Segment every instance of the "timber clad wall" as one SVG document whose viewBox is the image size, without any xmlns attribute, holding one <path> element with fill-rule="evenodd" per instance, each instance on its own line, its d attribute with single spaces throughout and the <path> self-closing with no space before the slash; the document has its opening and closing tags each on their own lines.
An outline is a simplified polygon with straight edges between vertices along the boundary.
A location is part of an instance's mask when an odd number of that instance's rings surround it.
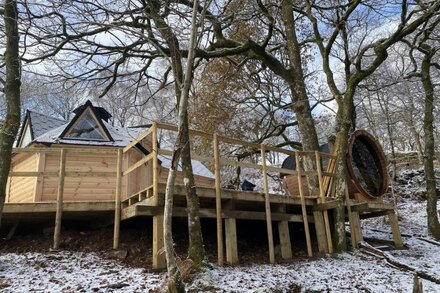
<svg viewBox="0 0 440 293">
<path fill-rule="evenodd" d="M 83 177 L 76 177 L 66 176 L 64 183 L 64 201 L 90 201 L 115 200 L 116 175 L 106 177 L 91 176 Z M 58 176 L 46 177 L 13 177 L 9 179 L 7 202 L 20 203 L 56 201 L 58 189 Z M 116 172 L 117 156 L 110 154 L 100 154 L 72 153 L 66 152 L 66 172 Z M 59 172 L 60 164 L 60 153 L 48 153 L 28 154 L 24 153 L 13 157 L 12 172 Z M 122 200 L 147 188 L 152 187 L 153 181 L 152 175 L 153 171 L 152 160 L 148 162 L 122 178 Z M 123 171 L 146 156 L 137 149 L 132 149 L 123 155 Z M 196 185 L 200 187 L 214 187 L 214 179 L 199 176 L 195 176 Z M 159 166 L 159 183 L 167 183 L 168 169 Z M 176 178 L 176 184 L 183 185 L 183 174 L 179 171 Z"/>
<path fill-rule="evenodd" d="M 115 196 L 115 187 L 116 177 L 66 177 L 64 185 L 64 201 L 110 200 L 114 200 Z M 86 172 L 114 172 L 116 169 L 116 160 L 115 156 L 111 156 L 82 154 L 72 154 L 67 153 L 66 158 L 66 172 L 73 172 L 77 171 Z M 45 177 L 43 181 L 41 201 L 55 201 L 57 196 L 58 182 L 58 177 Z M 60 164 L 60 159 L 59 154 L 47 153 L 45 161 L 45 172 L 58 171 Z"/>
<path fill-rule="evenodd" d="M 34 201 L 34 193 L 36 182 L 36 177 L 10 177 L 9 190 L 9 194 L 7 202 L 24 203 Z M 11 169 L 16 172 L 36 171 L 37 159 L 38 155 L 34 154 L 24 154 L 17 157 L 14 161 Z"/>
</svg>

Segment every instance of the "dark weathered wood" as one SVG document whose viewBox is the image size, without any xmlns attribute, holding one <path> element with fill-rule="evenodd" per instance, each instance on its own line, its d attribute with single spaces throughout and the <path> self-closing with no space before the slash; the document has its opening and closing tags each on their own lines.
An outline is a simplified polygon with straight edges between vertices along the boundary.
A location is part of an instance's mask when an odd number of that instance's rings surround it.
<svg viewBox="0 0 440 293">
<path fill-rule="evenodd" d="M 13 239 L 12 238 L 16 231 L 19 225 L 19 221 L 15 222 L 9 231 L 7 235 L 4 239 L 7 240 Z"/>
</svg>

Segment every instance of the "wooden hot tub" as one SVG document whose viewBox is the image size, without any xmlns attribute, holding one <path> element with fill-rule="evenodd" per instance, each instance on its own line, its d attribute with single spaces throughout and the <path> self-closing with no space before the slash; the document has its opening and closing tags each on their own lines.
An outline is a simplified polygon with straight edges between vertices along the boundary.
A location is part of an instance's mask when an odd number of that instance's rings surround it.
<svg viewBox="0 0 440 293">
<path fill-rule="evenodd" d="M 357 130 L 350 136 L 348 146 L 346 161 L 348 172 L 348 181 L 350 198 L 362 201 L 381 201 L 382 197 L 388 188 L 388 184 L 387 161 L 381 146 L 375 138 L 365 130 Z M 297 196 L 299 195 L 298 180 L 297 176 L 281 174 L 284 180 L 286 187 L 290 194 Z M 290 155 L 283 163 L 283 168 L 296 170 L 295 158 Z M 331 152 L 328 148 L 321 146 L 321 151 Z M 306 178 L 302 178 L 303 186 L 307 187 Z M 305 196 L 309 195 L 307 188 L 303 188 Z M 323 169 L 326 170 L 327 162 L 322 162 Z"/>
</svg>

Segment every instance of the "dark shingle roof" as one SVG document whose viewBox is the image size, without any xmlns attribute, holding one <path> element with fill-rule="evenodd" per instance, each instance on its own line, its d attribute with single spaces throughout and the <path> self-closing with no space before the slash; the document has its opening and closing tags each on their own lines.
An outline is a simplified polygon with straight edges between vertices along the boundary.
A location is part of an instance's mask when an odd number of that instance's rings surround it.
<svg viewBox="0 0 440 293">
<path fill-rule="evenodd" d="M 46 133 L 51 130 L 56 128 L 66 123 L 66 121 L 65 121 L 35 112 L 31 111 L 28 111 L 30 120 L 30 125 L 33 136 L 33 140 L 34 139 Z"/>
</svg>

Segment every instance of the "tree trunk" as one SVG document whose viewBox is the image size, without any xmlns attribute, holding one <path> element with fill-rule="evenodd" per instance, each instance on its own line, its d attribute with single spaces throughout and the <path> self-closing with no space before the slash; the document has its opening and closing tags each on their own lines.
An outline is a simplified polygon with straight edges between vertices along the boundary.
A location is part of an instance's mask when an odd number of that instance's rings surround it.
<svg viewBox="0 0 440 293">
<path fill-rule="evenodd" d="M 198 1 L 194 1 L 193 5 L 193 19 L 190 45 L 195 47 L 188 49 L 187 65 L 185 75 L 183 74 L 182 57 L 178 41 L 172 30 L 160 15 L 160 1 L 152 1 L 152 16 L 156 24 L 167 43 L 170 49 L 170 56 L 173 73 L 175 80 L 175 86 L 178 108 L 178 126 L 179 132 L 176 144 L 176 149 L 181 149 L 181 155 L 186 193 L 188 216 L 189 242 L 188 257 L 193 261 L 193 268 L 199 268 L 205 258 L 199 213 L 199 200 L 196 193 L 195 184 L 191 161 L 189 133 L 189 125 L 187 112 L 189 92 L 193 77 L 192 75 L 195 53 L 194 55 L 197 38 L 197 26 L 196 21 Z"/>
<path fill-rule="evenodd" d="M 20 90 L 21 82 L 19 48 L 19 37 L 17 20 L 18 18 L 17 3 L 13 0 L 4 0 L 4 26 L 6 38 L 6 51 L 4 56 L 6 71 L 6 77 L 4 85 L 4 94 L 6 102 L 7 111 L 4 123 L 0 130 L 0 218 L 0 226 L 3 208 L 6 197 L 6 187 L 10 168 L 12 148 L 20 125 Z"/>
<path fill-rule="evenodd" d="M 347 249 L 345 226 L 345 208 L 343 204 L 345 201 L 345 194 L 347 186 L 347 175 L 346 156 L 348 148 L 348 138 L 353 128 L 352 121 L 354 109 L 353 99 L 355 91 L 355 86 L 349 86 L 341 101 L 338 106 L 338 110 L 336 119 L 336 127 L 337 133 L 335 145 L 337 159 L 335 173 L 336 171 L 336 197 L 340 203 L 334 210 L 334 223 L 333 242 L 335 251 L 343 251 Z"/>
<path fill-rule="evenodd" d="M 432 56 L 431 53 L 426 53 L 422 62 L 421 69 L 421 76 L 423 87 L 425 94 L 424 119 L 423 123 L 424 127 L 425 154 L 424 159 L 424 163 L 425 177 L 427 189 L 427 211 L 428 231 L 435 239 L 440 240 L 440 225 L 437 210 L 437 196 L 435 172 L 434 166 L 435 154 L 434 128 L 433 124 L 434 122 L 434 118 L 433 114 L 435 102 L 434 91 L 434 87 L 432 83 L 430 72 L 431 60 Z"/>
<path fill-rule="evenodd" d="M 296 26 L 292 10 L 293 4 L 293 0 L 283 0 L 282 5 L 282 17 L 284 25 L 287 42 L 288 52 L 291 69 L 292 79 L 288 81 L 292 97 L 292 108 L 296 116 L 297 121 L 303 147 L 303 150 L 319 150 L 319 144 L 314 121 L 312 115 L 306 88 L 301 56 L 301 51 L 296 32 Z"/>
</svg>

